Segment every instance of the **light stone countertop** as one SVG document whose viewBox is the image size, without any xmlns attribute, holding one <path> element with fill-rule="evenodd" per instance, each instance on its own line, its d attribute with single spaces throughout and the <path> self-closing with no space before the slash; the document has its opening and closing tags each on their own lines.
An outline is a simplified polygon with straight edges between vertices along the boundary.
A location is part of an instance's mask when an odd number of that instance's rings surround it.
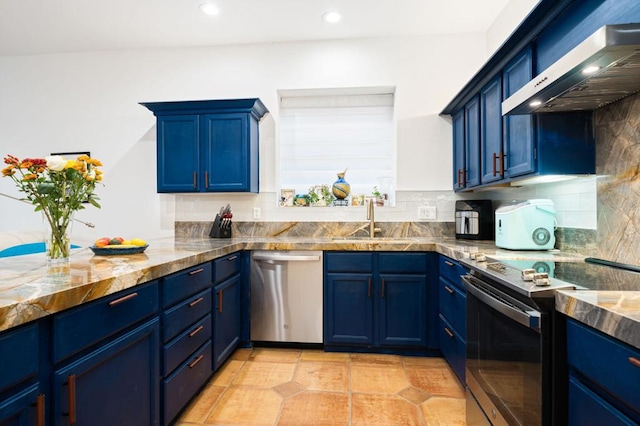
<svg viewBox="0 0 640 426">
<path fill-rule="evenodd" d="M 0 331 L 46 316 L 217 258 L 239 250 L 326 250 L 363 251 L 434 251 L 454 259 L 468 258 L 470 253 L 479 251 L 497 259 L 575 260 L 579 256 L 552 251 L 538 252 L 501 250 L 491 242 L 426 237 L 363 239 L 354 238 L 308 237 L 283 238 L 267 237 L 250 237 L 227 239 L 202 239 L 176 240 L 169 238 L 150 241 L 150 245 L 144 253 L 124 256 L 97 256 L 88 248 L 72 250 L 70 266 L 62 268 L 48 267 L 43 253 L 0 259 Z M 600 291 L 562 291 L 557 294 L 557 310 L 634 346 L 640 348 L 640 284 L 639 291 L 612 292 Z"/>
</svg>

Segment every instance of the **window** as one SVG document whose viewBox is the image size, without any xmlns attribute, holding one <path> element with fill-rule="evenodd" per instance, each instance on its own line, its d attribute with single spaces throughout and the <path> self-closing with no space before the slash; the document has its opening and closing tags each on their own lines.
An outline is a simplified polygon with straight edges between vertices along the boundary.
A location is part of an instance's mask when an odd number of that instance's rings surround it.
<svg viewBox="0 0 640 426">
<path fill-rule="evenodd" d="M 392 202 L 396 171 L 395 166 L 395 129 L 393 117 L 394 88 L 356 88 L 352 89 L 280 91 L 279 160 L 279 188 L 294 189 L 296 193 L 306 193 L 312 185 L 331 184 L 337 179 L 337 173 L 347 170 L 345 179 L 351 186 L 350 198 L 355 195 L 370 196 L 375 186 L 383 193 L 388 193 Z"/>
</svg>

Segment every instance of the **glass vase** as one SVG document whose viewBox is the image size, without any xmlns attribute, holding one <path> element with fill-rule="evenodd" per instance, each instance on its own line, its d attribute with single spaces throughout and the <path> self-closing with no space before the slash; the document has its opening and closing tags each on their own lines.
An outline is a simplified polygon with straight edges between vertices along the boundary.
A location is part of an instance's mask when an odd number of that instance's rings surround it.
<svg viewBox="0 0 640 426">
<path fill-rule="evenodd" d="M 337 173 L 338 179 L 333 183 L 332 188 L 332 192 L 335 197 L 340 200 L 346 199 L 350 192 L 350 185 L 346 182 L 344 178 L 346 173 L 346 169 L 343 173 Z"/>
<path fill-rule="evenodd" d="M 74 212 L 57 216 L 50 214 L 43 213 L 44 235 L 46 257 L 48 265 L 56 265 L 69 263 L 70 249 L 70 236 L 72 228 Z"/>
</svg>

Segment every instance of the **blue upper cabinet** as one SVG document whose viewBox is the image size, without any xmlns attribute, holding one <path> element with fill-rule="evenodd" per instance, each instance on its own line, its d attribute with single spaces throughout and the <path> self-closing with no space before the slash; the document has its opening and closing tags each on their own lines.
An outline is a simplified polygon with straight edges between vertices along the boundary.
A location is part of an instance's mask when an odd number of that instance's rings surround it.
<svg viewBox="0 0 640 426">
<path fill-rule="evenodd" d="M 462 176 L 462 174 L 465 169 L 465 120 L 464 109 L 461 109 L 455 113 L 452 118 L 453 136 L 453 173 L 454 171 L 453 180 L 455 189 L 459 189 L 464 187 L 464 182 Z"/>
<path fill-rule="evenodd" d="M 141 103 L 152 111 L 157 118 L 157 191 L 170 193 L 183 192 L 259 192 L 259 121 L 268 111 L 259 99 L 250 99 Z"/>
<path fill-rule="evenodd" d="M 474 97 L 464 106 L 465 126 L 465 167 L 461 174 L 462 181 L 465 188 L 476 186 L 480 184 L 480 174 L 479 170 L 480 164 L 480 102 L 478 97 Z"/>
<path fill-rule="evenodd" d="M 482 183 L 488 183 L 502 179 L 504 174 L 504 159 L 505 155 L 503 150 L 502 125 L 503 120 L 501 112 L 502 94 L 502 80 L 501 75 L 496 75 L 480 92 L 480 113 L 481 117 L 480 122 L 481 136 L 480 138 Z"/>
</svg>

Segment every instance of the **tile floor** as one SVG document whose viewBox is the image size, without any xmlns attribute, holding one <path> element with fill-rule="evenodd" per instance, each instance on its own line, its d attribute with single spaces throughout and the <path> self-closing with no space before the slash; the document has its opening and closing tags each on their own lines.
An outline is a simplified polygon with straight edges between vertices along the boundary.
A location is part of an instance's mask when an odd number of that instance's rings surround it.
<svg viewBox="0 0 640 426">
<path fill-rule="evenodd" d="M 466 425 L 464 391 L 444 359 L 371 354 L 335 353 L 307 350 L 255 348 L 238 350 L 213 377 L 202 392 L 187 408 L 177 422 L 178 426 L 197 425 L 290 425 L 294 426 L 313 425 L 387 426 L 404 425 Z"/>
</svg>

